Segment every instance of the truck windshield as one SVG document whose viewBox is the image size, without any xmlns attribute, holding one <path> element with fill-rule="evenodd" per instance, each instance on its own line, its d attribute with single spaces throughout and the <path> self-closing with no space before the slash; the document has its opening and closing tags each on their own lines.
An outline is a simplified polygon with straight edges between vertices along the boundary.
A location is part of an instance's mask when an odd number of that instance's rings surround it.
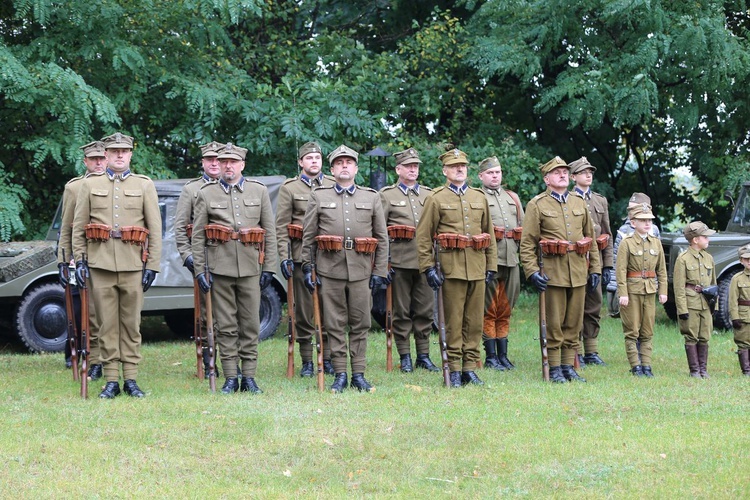
<svg viewBox="0 0 750 500">
<path fill-rule="evenodd" d="M 748 190 L 743 189 L 737 202 L 736 208 L 732 220 L 732 224 L 742 227 L 746 227 L 750 226 L 750 197 L 747 196 Z"/>
</svg>

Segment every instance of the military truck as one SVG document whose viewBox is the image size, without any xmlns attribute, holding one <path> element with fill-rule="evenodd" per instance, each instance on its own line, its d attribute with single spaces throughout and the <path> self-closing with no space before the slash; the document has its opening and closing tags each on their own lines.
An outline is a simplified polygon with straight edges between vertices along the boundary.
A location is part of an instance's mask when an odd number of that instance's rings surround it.
<svg viewBox="0 0 750 500">
<path fill-rule="evenodd" d="M 11 325 L 24 344 L 33 352 L 56 352 L 63 351 L 67 336 L 67 324 L 63 288 L 59 285 L 56 258 L 56 244 L 61 222 L 61 203 L 44 241 L 20 242 L 0 244 L 0 316 Z M 188 179 L 155 180 L 161 213 L 163 246 L 160 272 L 144 298 L 143 315 L 162 315 L 168 327 L 178 336 L 189 337 L 193 331 L 193 279 L 180 258 L 174 237 L 174 221 L 176 208 L 181 189 Z M 261 340 L 271 337 L 279 325 L 286 296 L 286 281 L 281 280 L 277 278 L 262 292 L 260 316 L 261 320 Z M 280 176 L 255 177 L 267 186 L 274 210 L 279 189 L 286 177 Z"/>
<path fill-rule="evenodd" d="M 730 330 L 732 328 L 728 308 L 729 285 L 732 277 L 743 269 L 739 261 L 737 250 L 742 246 L 750 242 L 750 181 L 743 184 L 725 231 L 720 231 L 710 237 L 710 243 L 707 250 L 714 258 L 715 267 L 719 292 L 714 314 L 714 327 Z M 673 278 L 674 265 L 677 257 L 688 248 L 688 244 L 682 233 L 662 233 L 661 237 L 667 262 L 669 285 L 669 297 L 664 306 L 668 316 L 674 320 L 676 316 L 676 306 L 674 301 Z M 731 193 L 727 192 L 724 197 L 733 202 Z"/>
</svg>

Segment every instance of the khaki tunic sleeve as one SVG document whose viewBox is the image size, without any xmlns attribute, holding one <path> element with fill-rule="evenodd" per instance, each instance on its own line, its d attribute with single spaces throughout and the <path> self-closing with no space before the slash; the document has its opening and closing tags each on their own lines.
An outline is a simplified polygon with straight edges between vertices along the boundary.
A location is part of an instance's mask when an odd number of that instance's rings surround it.
<svg viewBox="0 0 750 500">
<path fill-rule="evenodd" d="M 265 237 L 265 258 L 262 271 L 267 272 L 275 273 L 278 268 L 277 235 L 272 205 L 270 199 L 267 188 L 263 185 L 261 199 L 261 208 L 260 227 L 266 230 Z"/>
<path fill-rule="evenodd" d="M 278 257 L 280 261 L 286 260 L 292 257 L 289 251 L 289 240 L 287 225 L 292 222 L 293 204 L 293 200 L 292 195 L 289 189 L 286 185 L 281 185 L 277 200 L 275 225 L 276 229 L 276 236 L 278 244 Z"/>
<path fill-rule="evenodd" d="M 188 183 L 183 188 L 180 195 L 175 212 L 174 229 L 175 240 L 179 254 L 183 263 L 192 253 L 190 239 L 188 238 L 186 230 L 188 224 L 190 224 L 193 216 L 193 207 L 195 200 L 195 193 L 189 187 Z"/>
<path fill-rule="evenodd" d="M 154 183 L 148 179 L 143 187 L 144 193 L 144 216 L 146 227 L 149 231 L 148 244 L 148 259 L 145 267 L 158 273 L 160 270 L 160 262 L 162 247 L 162 221 L 156 189 Z"/>
</svg>

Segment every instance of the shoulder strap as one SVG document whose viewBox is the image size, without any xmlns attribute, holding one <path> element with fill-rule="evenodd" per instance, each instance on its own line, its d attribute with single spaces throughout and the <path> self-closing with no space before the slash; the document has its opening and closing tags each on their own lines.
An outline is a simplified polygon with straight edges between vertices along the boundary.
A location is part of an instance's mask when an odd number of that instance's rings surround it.
<svg viewBox="0 0 750 500">
<path fill-rule="evenodd" d="M 522 211 L 522 209 L 520 199 L 517 194 L 513 191 L 509 190 L 505 190 L 513 200 L 517 207 L 517 226 L 521 226 L 521 222 L 520 215 Z"/>
</svg>

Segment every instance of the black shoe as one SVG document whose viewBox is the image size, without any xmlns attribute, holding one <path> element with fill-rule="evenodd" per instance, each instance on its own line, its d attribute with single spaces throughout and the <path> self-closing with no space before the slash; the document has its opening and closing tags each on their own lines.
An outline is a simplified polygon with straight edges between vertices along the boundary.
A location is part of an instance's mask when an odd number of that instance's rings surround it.
<svg viewBox="0 0 750 500">
<path fill-rule="evenodd" d="M 262 394 L 263 391 L 260 389 L 254 379 L 249 377 L 242 377 L 240 385 L 240 392 L 250 392 L 254 394 Z"/>
<path fill-rule="evenodd" d="M 648 377 L 654 377 L 650 366 L 642 365 L 641 367 L 643 375 L 643 376 Z"/>
<path fill-rule="evenodd" d="M 450 384 L 451 388 L 458 388 L 462 387 L 462 382 L 461 380 L 462 376 L 462 372 L 456 371 L 454 372 L 450 372 Z"/>
<path fill-rule="evenodd" d="M 504 338 L 500 338 L 495 340 L 496 344 L 496 348 L 497 356 L 499 361 L 507 370 L 511 370 L 515 368 L 515 367 L 507 357 L 508 345 L 508 337 Z"/>
<path fill-rule="evenodd" d="M 500 371 L 505 371 L 505 367 L 501 364 L 497 356 L 496 351 L 496 339 L 488 339 L 483 341 L 484 346 L 486 355 L 484 367 L 488 369 L 494 369 Z"/>
<path fill-rule="evenodd" d="M 92 380 L 97 380 L 101 378 L 103 374 L 102 368 L 102 364 L 94 364 L 89 368 L 88 375 L 88 379 L 94 381 Z"/>
<path fill-rule="evenodd" d="M 72 358 L 68 356 L 68 357 L 65 358 L 65 368 L 67 369 L 71 369 L 72 367 Z"/>
<path fill-rule="evenodd" d="M 499 358 L 495 356 L 496 357 L 489 357 L 485 358 L 484 368 L 489 369 L 493 369 L 499 371 L 505 371 L 506 367 L 500 362 Z"/>
<path fill-rule="evenodd" d="M 430 359 L 428 354 L 418 354 L 416 361 L 416 367 L 427 370 L 431 372 L 437 372 L 441 371 L 439 367 L 434 364 Z"/>
<path fill-rule="evenodd" d="M 644 372 L 641 366 L 639 365 L 635 365 L 637 366 L 632 367 L 630 371 L 631 371 L 632 375 L 640 377 L 645 376 Z"/>
<path fill-rule="evenodd" d="M 314 370 L 312 361 L 304 361 L 303 360 L 302 365 L 300 372 L 300 377 L 305 378 L 313 377 L 314 375 Z"/>
<path fill-rule="evenodd" d="M 230 394 L 238 391 L 239 387 L 239 382 L 237 377 L 232 378 L 227 378 L 221 389 L 221 394 Z"/>
<path fill-rule="evenodd" d="M 476 375 L 474 371 L 467 371 L 462 373 L 461 378 L 462 385 L 472 384 L 477 385 L 484 385 L 484 382 Z"/>
<path fill-rule="evenodd" d="M 332 363 L 330 359 L 324 359 L 323 364 L 324 373 L 327 375 L 335 375 L 335 371 L 333 367 Z"/>
<path fill-rule="evenodd" d="M 606 364 L 595 351 L 594 353 L 589 353 L 584 355 L 583 359 L 586 365 L 594 365 L 605 366 Z"/>
<path fill-rule="evenodd" d="M 334 393 L 341 393 L 347 388 L 348 384 L 348 378 L 346 372 L 344 372 L 335 374 L 334 382 L 331 387 L 331 391 Z"/>
<path fill-rule="evenodd" d="M 352 375 L 351 386 L 358 389 L 361 392 L 371 392 L 375 390 L 370 383 L 365 379 L 363 373 L 353 373 Z"/>
<path fill-rule="evenodd" d="M 549 368 L 549 373 L 550 381 L 556 383 L 567 383 L 568 379 L 563 375 L 562 368 L 561 366 L 555 366 Z"/>
<path fill-rule="evenodd" d="M 569 381 L 586 382 L 584 378 L 579 376 L 572 365 L 561 365 L 562 374 L 565 378 L 565 379 Z"/>
<path fill-rule="evenodd" d="M 118 382 L 114 381 L 115 382 L 107 382 L 104 388 L 100 394 L 99 393 L 99 398 L 104 399 L 113 399 L 120 394 L 120 388 Z"/>
<path fill-rule="evenodd" d="M 132 397 L 141 398 L 145 397 L 144 393 L 138 386 L 135 380 L 129 379 L 124 381 L 123 385 L 123 389 L 126 394 Z"/>
<path fill-rule="evenodd" d="M 406 373 L 411 373 L 413 370 L 412 360 L 410 354 L 404 354 L 400 356 L 400 368 L 401 372 Z M 352 384 L 354 381 L 354 375 L 353 373 Z"/>
</svg>

